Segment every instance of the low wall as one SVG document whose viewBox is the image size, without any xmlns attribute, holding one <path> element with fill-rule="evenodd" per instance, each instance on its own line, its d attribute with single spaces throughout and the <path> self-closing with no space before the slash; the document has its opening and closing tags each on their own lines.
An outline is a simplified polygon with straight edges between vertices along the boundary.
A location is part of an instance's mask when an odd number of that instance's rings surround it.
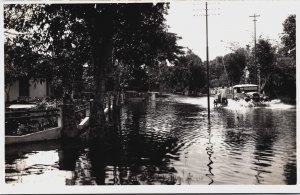
<svg viewBox="0 0 300 195">
<path fill-rule="evenodd" d="M 8 145 L 23 143 L 35 142 L 42 141 L 50 140 L 61 139 L 62 137 L 62 128 L 63 124 L 61 119 L 62 117 L 61 115 L 58 119 L 58 123 L 59 127 L 52 128 L 47 130 L 37 132 L 25 135 L 19 136 L 5 136 L 5 144 Z M 84 130 L 89 125 L 89 121 L 90 117 L 86 117 L 77 125 L 77 129 L 80 131 Z M 107 114 L 108 114 L 109 109 L 107 107 L 104 109 L 104 113 Z M 113 109 L 113 107 L 114 106 L 110 105 L 110 108 Z M 82 132 L 77 132 L 80 133 Z"/>
<path fill-rule="evenodd" d="M 49 140 L 60 139 L 61 137 L 61 127 L 56 127 L 47 130 L 36 132 L 34 133 L 21 136 L 5 136 L 5 144 L 12 144 L 25 143 L 32 142 Z"/>
</svg>

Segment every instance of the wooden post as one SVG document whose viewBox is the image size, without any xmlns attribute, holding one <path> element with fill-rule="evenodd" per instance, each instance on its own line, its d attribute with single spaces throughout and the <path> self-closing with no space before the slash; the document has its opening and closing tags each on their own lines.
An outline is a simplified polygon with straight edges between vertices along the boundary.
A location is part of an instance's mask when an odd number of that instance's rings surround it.
<svg viewBox="0 0 300 195">
<path fill-rule="evenodd" d="M 62 108 L 60 105 L 59 110 L 59 114 L 60 116 L 58 118 L 58 127 L 63 127 L 63 123 L 62 118 L 63 116 L 62 111 L 63 113 Z"/>
<path fill-rule="evenodd" d="M 86 111 L 85 109 L 86 113 L 86 117 L 89 117 L 90 115 L 91 106 L 90 108 L 90 102 L 86 104 Z"/>
<path fill-rule="evenodd" d="M 110 103 L 111 109 L 113 109 L 114 95 L 113 94 L 109 95 L 111 96 L 111 100 Z"/>
<path fill-rule="evenodd" d="M 151 101 L 155 101 L 156 99 L 156 94 L 153 92 L 151 92 Z"/>
<path fill-rule="evenodd" d="M 123 92 L 120 92 L 120 104 L 123 104 L 124 102 L 124 96 Z"/>
<path fill-rule="evenodd" d="M 108 108 L 109 110 L 109 96 L 106 96 L 105 108 Z"/>
<path fill-rule="evenodd" d="M 73 101 L 71 97 L 69 96 L 65 96 L 67 97 L 64 97 L 62 108 L 62 125 L 63 123 L 62 130 L 62 138 L 73 138 L 77 137 L 78 133 L 79 133 L 76 122 L 75 113 L 75 106 Z"/>
<path fill-rule="evenodd" d="M 112 112 L 111 111 L 111 97 L 110 92 L 107 96 L 107 103 L 108 113 Z"/>
</svg>

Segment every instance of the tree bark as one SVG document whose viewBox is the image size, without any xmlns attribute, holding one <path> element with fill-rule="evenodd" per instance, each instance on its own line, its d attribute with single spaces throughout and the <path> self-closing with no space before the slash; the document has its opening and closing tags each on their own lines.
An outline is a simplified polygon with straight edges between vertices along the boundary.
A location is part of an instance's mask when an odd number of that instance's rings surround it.
<svg viewBox="0 0 300 195">
<path fill-rule="evenodd" d="M 113 91 L 114 98 L 113 103 L 113 107 L 116 108 L 120 106 L 120 68 L 119 64 L 115 59 L 114 61 L 114 68 L 115 66 L 114 75 L 114 93 Z"/>
<path fill-rule="evenodd" d="M 76 122 L 75 111 L 75 105 L 73 99 L 69 94 L 65 94 L 63 101 L 62 109 L 63 115 L 62 119 L 63 123 L 62 135 L 63 139 L 74 138 L 76 138 L 77 137 L 79 133 Z"/>
<path fill-rule="evenodd" d="M 92 56 L 93 62 L 95 87 L 94 91 L 95 97 L 91 112 L 91 116 L 90 120 L 91 130 L 90 134 L 91 138 L 102 137 L 104 132 L 105 124 L 104 107 L 105 91 L 106 93 L 105 85 L 107 69 L 111 66 L 112 53 L 113 23 L 112 12 L 112 8 L 108 6 L 100 12 L 95 11 L 94 15 L 91 19 L 91 25 L 93 29 L 91 36 L 92 46 Z"/>
</svg>

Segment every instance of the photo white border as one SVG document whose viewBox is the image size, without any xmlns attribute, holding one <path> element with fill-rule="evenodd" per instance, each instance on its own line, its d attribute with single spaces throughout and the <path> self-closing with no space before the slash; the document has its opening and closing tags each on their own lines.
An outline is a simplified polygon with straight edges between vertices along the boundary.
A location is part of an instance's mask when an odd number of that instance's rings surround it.
<svg viewBox="0 0 300 195">
<path fill-rule="evenodd" d="M 210 185 L 183 185 L 179 186 L 160 185 L 150 186 L 148 185 L 136 186 L 67 186 L 61 187 L 51 186 L 51 181 L 49 181 L 49 185 L 40 185 L 6 184 L 5 181 L 5 161 L 4 148 L 5 142 L 4 129 L 4 102 L 5 100 L 4 93 L 0 93 L 1 95 L 0 107 L 3 112 L 0 113 L 0 155 L 1 153 L 0 162 L 0 194 L 41 194 L 45 193 L 50 194 L 67 194 L 90 193 L 170 193 L 300 193 L 299 162 L 299 128 L 298 130 L 299 117 L 298 112 L 300 92 L 299 91 L 299 79 L 296 80 L 297 86 L 297 106 L 296 104 L 297 122 L 296 126 L 297 128 L 296 134 L 297 152 L 297 185 Z M 10 4 L 41 3 L 39 4 L 48 3 L 57 4 L 70 3 L 74 4 L 79 3 L 126 3 L 165 2 L 184 1 L 182 0 L 159 1 L 129 0 L 125 1 L 121 0 L 106 1 L 96 0 L 81 1 L 75 0 L 55 0 L 37 1 L 3 0 L 1 2 L 0 13 L 1 11 L 0 22 L 1 35 L 0 39 L 1 45 L 0 53 L 2 65 L 0 70 L 2 74 L 0 82 L 0 91 L 4 91 L 4 44 L 3 15 L 3 4 Z M 299 48 L 300 42 L 299 33 L 300 29 L 299 24 L 300 9 L 300 1 L 287 1 L 281 0 L 287 3 L 292 2 L 297 2 L 299 5 L 297 8 L 296 18 L 297 23 L 296 28 L 296 32 L 298 39 L 296 39 L 297 56 L 296 61 L 297 67 L 299 67 Z M 296 68 L 297 78 L 300 74 L 299 68 Z M 192 0 L 195 2 L 207 2 L 203 0 Z M 227 2 L 231 0 L 223 0 Z M 209 2 L 213 0 L 208 0 Z M 275 0 L 275 2 L 280 0 Z"/>
</svg>

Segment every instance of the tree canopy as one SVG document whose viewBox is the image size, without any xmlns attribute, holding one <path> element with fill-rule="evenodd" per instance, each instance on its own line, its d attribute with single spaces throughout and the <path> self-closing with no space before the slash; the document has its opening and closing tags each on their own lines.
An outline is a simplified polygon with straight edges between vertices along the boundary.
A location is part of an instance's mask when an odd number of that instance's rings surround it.
<svg viewBox="0 0 300 195">
<path fill-rule="evenodd" d="M 14 45 L 19 41 L 21 45 L 30 42 L 28 52 L 28 56 L 38 55 L 38 60 L 34 60 L 30 58 L 31 63 L 24 64 L 29 70 L 35 70 L 40 75 L 32 74 L 27 76 L 34 77 L 50 78 L 55 81 L 61 81 L 62 85 L 67 93 L 71 87 L 70 83 L 76 80 L 82 76 L 82 64 L 88 63 L 93 76 L 95 99 L 94 106 L 92 110 L 91 123 L 95 126 L 99 127 L 104 122 L 103 107 L 104 96 L 107 89 L 107 84 L 112 80 L 114 83 L 118 81 L 118 75 L 114 75 L 115 70 L 123 68 L 128 71 L 128 77 L 133 78 L 132 87 L 141 81 L 146 80 L 149 75 L 147 75 L 144 67 L 158 67 L 158 65 L 167 60 L 173 62 L 181 52 L 181 48 L 177 44 L 178 37 L 174 34 L 168 32 L 164 17 L 167 14 L 168 4 L 162 3 L 154 4 L 150 3 L 134 4 L 52 4 L 48 5 L 40 4 L 16 4 L 5 5 L 4 26 L 7 31 L 17 31 L 17 37 L 22 37 L 22 39 L 14 39 Z M 10 62 L 17 61 L 15 59 L 5 61 Z M 18 64 L 14 63 L 13 68 Z M 145 90 L 145 85 L 141 87 Z"/>
<path fill-rule="evenodd" d="M 291 57 L 296 58 L 296 15 L 291 15 L 284 21 L 283 26 L 283 35 L 281 39 L 283 44 L 284 44 L 285 48 L 284 48 L 287 55 L 288 55 Z"/>
<path fill-rule="evenodd" d="M 245 49 L 241 48 L 238 49 L 232 53 L 228 54 L 224 56 L 224 64 L 226 68 L 226 70 L 223 70 L 228 72 L 228 78 L 231 85 L 238 84 L 240 83 L 242 75 L 244 74 L 244 69 L 246 65 L 246 53 Z"/>
</svg>

